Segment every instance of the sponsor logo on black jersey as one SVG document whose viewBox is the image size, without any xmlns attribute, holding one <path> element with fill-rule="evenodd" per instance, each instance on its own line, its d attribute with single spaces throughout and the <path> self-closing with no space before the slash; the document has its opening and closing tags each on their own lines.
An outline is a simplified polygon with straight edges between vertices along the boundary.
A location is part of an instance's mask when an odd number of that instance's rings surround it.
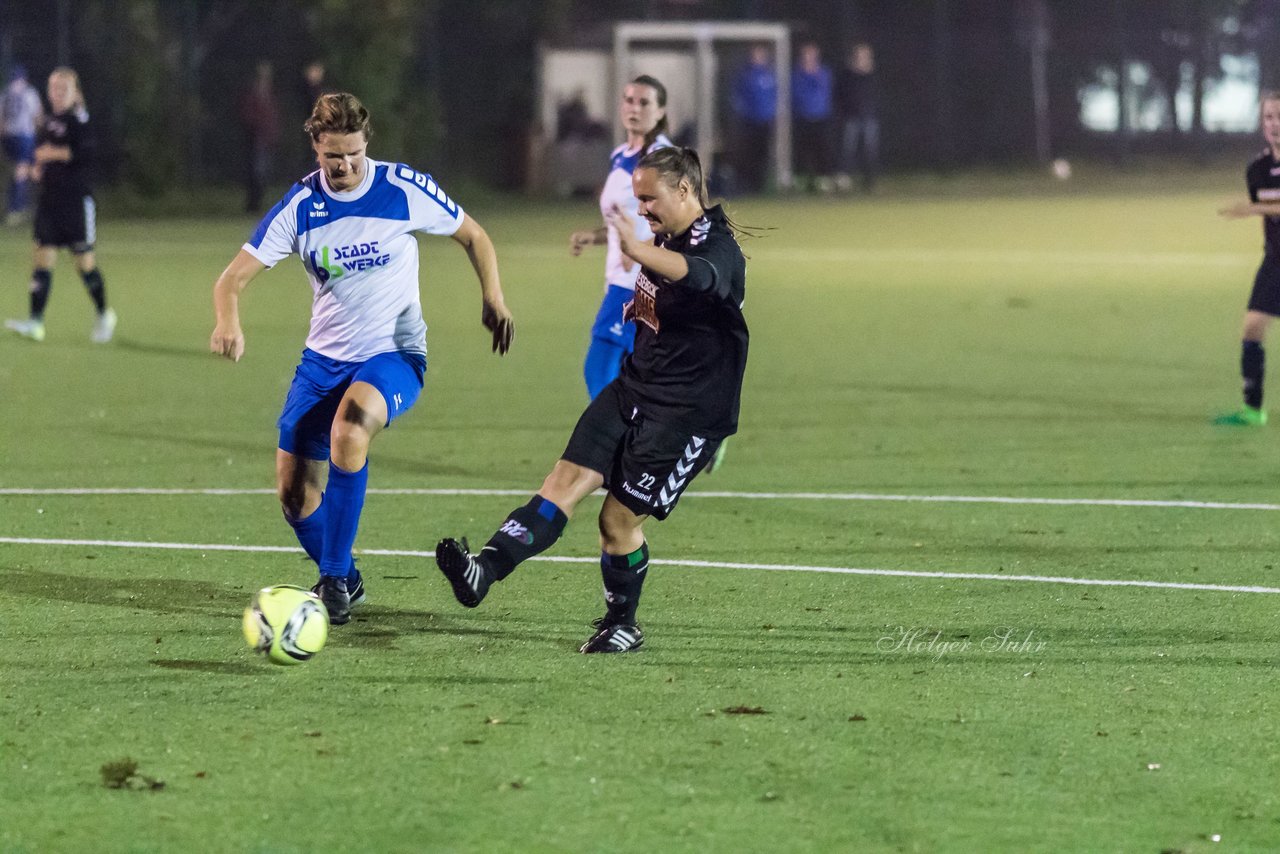
<svg viewBox="0 0 1280 854">
<path fill-rule="evenodd" d="M 635 297 L 624 308 L 624 320 L 634 320 L 644 323 L 656 334 L 659 330 L 659 322 L 656 310 L 657 285 L 653 283 L 642 269 L 636 280 Z"/>
</svg>

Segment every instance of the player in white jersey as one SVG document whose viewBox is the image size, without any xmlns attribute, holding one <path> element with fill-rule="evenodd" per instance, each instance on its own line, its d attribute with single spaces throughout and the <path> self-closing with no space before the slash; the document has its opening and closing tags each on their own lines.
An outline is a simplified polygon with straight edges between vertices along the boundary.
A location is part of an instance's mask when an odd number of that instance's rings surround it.
<svg viewBox="0 0 1280 854">
<path fill-rule="evenodd" d="M 619 374 L 622 359 L 634 349 L 635 323 L 623 320 L 623 306 L 633 298 L 639 267 L 622 253 L 617 234 L 605 225 L 595 229 L 574 231 L 570 239 L 570 253 L 576 257 L 589 245 L 606 245 L 605 294 L 592 328 L 591 339 L 584 366 L 584 376 L 591 400 Z M 632 189 L 632 174 L 641 157 L 648 152 L 673 145 L 667 137 L 666 90 L 659 80 L 643 74 L 624 86 L 620 106 L 621 119 L 627 135 L 626 142 L 612 151 L 609 172 L 600 195 L 602 218 L 615 206 L 623 209 L 644 240 L 653 237 L 646 223 L 638 214 L 638 203 Z"/>
<path fill-rule="evenodd" d="M 3 122 L 0 141 L 6 156 L 13 164 L 13 173 L 9 187 L 7 224 L 12 224 L 20 220 L 27 212 L 30 194 L 37 130 L 43 119 L 43 110 L 39 94 L 28 80 L 26 68 L 16 64 L 10 71 L 9 82 L 0 96 L 0 116 Z"/>
<path fill-rule="evenodd" d="M 212 352 L 238 362 L 246 348 L 238 312 L 239 293 L 260 272 L 292 254 L 300 255 L 313 291 L 311 330 L 279 421 L 276 484 L 284 514 L 307 554 L 319 565 L 320 579 L 315 588 L 335 625 L 349 621 L 350 607 L 364 599 L 364 585 L 351 555 L 367 486 L 369 444 L 372 438 L 413 405 L 421 392 L 426 364 L 425 325 L 420 307 L 416 231 L 450 236 L 466 250 L 482 288 L 482 323 L 492 334 L 493 350 L 505 355 L 515 333 L 501 288 L 495 250 L 486 232 L 453 201 L 430 176 L 403 165 L 368 159 L 369 114 L 352 94 L 322 95 L 305 125 L 321 168 L 294 186 L 266 216 L 213 286 L 216 325 L 209 343 Z"/>
</svg>

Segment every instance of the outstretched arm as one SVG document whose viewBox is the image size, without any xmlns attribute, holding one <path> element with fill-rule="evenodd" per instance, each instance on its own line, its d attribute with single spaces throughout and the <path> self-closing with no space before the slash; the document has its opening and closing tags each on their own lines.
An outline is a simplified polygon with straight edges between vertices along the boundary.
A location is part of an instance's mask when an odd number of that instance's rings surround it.
<svg viewBox="0 0 1280 854">
<path fill-rule="evenodd" d="M 505 305 L 504 297 L 500 282 L 496 253 L 492 241 L 482 227 L 468 215 L 464 214 L 463 223 L 452 236 L 466 251 L 480 283 L 482 294 L 482 323 L 493 335 L 493 351 L 505 356 L 514 338 L 515 330 L 512 315 Z"/>
<path fill-rule="evenodd" d="M 1280 216 L 1280 201 L 1268 201 L 1266 202 L 1240 202 L 1218 209 L 1219 216 L 1230 219 L 1242 218 L 1255 215 L 1262 216 Z"/>
<path fill-rule="evenodd" d="M 244 353 L 245 344 L 238 313 L 238 301 L 240 293 L 255 276 L 265 269 L 265 265 L 242 248 L 214 284 L 213 295 L 216 324 L 210 339 L 210 352 L 238 362 Z"/>
<path fill-rule="evenodd" d="M 585 247 L 607 243 L 607 230 L 604 226 L 591 230 L 582 230 L 574 231 L 570 237 L 570 254 L 575 257 L 580 256 Z"/>
</svg>

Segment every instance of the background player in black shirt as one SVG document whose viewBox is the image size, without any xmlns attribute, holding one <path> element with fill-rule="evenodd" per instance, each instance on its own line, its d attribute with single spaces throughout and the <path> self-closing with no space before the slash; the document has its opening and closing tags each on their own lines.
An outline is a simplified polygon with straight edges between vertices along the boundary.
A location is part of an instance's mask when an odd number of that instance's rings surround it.
<svg viewBox="0 0 1280 854">
<path fill-rule="evenodd" d="M 625 652 L 640 648 L 643 638 L 635 614 L 650 556 L 641 527 L 648 517 L 666 518 L 693 477 L 709 463 L 722 439 L 736 431 L 741 387 L 748 346 L 748 332 L 741 309 L 745 293 L 745 261 L 721 207 L 706 208 L 701 163 L 692 149 L 664 148 L 643 157 L 632 175 L 641 214 L 655 233 L 654 244 L 638 241 L 628 218 L 617 208 L 606 219 L 618 233 L 622 252 L 642 266 L 626 316 L 636 322 L 635 352 L 624 360 L 620 376 L 602 390 L 582 414 L 562 456 L 531 501 L 513 511 L 478 554 L 472 556 L 465 540 L 444 539 L 437 545 L 436 560 L 462 605 L 476 607 L 494 582 L 506 578 L 519 563 L 549 548 L 559 537 L 578 502 L 603 485 L 608 489 L 599 517 L 606 613 L 580 652 Z"/>
<path fill-rule="evenodd" d="M 91 189 L 90 174 L 93 146 L 89 128 L 89 119 L 76 71 L 61 66 L 50 74 L 47 92 L 51 109 L 40 130 L 35 155 L 34 177 L 41 184 L 34 220 L 35 245 L 30 298 L 30 314 L 28 320 L 7 320 L 6 326 L 19 334 L 40 342 L 45 336 L 43 317 L 50 291 L 57 249 L 64 246 L 75 256 L 78 269 L 98 314 L 89 338 L 97 344 L 111 341 L 116 323 L 116 313 L 107 306 L 104 285 L 94 254 L 96 209 Z"/>
<path fill-rule="evenodd" d="M 1223 208 L 1218 212 L 1229 219 L 1257 215 L 1263 217 L 1264 241 L 1264 257 L 1256 275 L 1243 323 L 1241 367 L 1244 402 L 1240 409 L 1217 418 L 1214 423 L 1237 426 L 1265 426 L 1267 414 L 1262 408 L 1265 358 L 1263 343 L 1268 329 L 1275 317 L 1280 316 L 1280 92 L 1264 93 L 1260 107 L 1262 130 L 1268 147 L 1246 168 L 1246 182 L 1250 200 Z"/>
</svg>

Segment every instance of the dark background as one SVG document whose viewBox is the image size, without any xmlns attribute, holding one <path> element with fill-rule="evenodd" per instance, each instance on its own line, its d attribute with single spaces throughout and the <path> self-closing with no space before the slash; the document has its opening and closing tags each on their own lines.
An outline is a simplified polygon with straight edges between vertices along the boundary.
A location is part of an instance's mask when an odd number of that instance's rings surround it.
<svg viewBox="0 0 1280 854">
<path fill-rule="evenodd" d="M 298 93 L 301 69 L 312 58 L 328 64 L 330 85 L 357 92 L 374 116 L 375 155 L 422 163 L 440 175 L 466 178 L 501 188 L 522 187 L 528 139 L 535 113 L 538 45 L 608 47 L 612 21 L 651 19 L 761 19 L 791 23 L 797 38 L 814 37 L 834 65 L 851 39 L 866 39 L 876 47 L 881 90 L 884 158 L 889 169 L 942 169 L 1034 163 L 1037 159 L 1029 47 L 1038 32 L 1047 37 L 1048 101 L 1053 154 L 1109 159 L 1122 165 L 1150 155 L 1202 160 L 1223 149 L 1225 134 L 1206 133 L 1195 109 L 1184 132 L 1174 122 L 1157 132 L 1134 132 L 1123 121 L 1115 133 L 1091 132 L 1080 126 L 1078 92 L 1105 67 L 1118 68 L 1122 61 L 1145 61 L 1155 74 L 1141 97 L 1170 99 L 1184 68 L 1193 67 L 1197 87 L 1218 77 L 1223 54 L 1254 54 L 1260 61 L 1264 89 L 1280 77 L 1280 0 L 702 0 L 592 2 L 587 0 L 46 0 L 35 2 L 4 1 L 0 8 L 0 61 L 24 63 L 40 89 L 49 70 L 62 62 L 77 68 L 102 138 L 104 179 L 158 195 L 170 187 L 239 180 L 244 152 L 235 106 L 259 58 L 273 61 L 285 130 L 276 168 L 292 178 L 305 158 L 304 101 Z M 1252 135 L 1235 134 L 1230 148 L 1247 151 Z"/>
</svg>

